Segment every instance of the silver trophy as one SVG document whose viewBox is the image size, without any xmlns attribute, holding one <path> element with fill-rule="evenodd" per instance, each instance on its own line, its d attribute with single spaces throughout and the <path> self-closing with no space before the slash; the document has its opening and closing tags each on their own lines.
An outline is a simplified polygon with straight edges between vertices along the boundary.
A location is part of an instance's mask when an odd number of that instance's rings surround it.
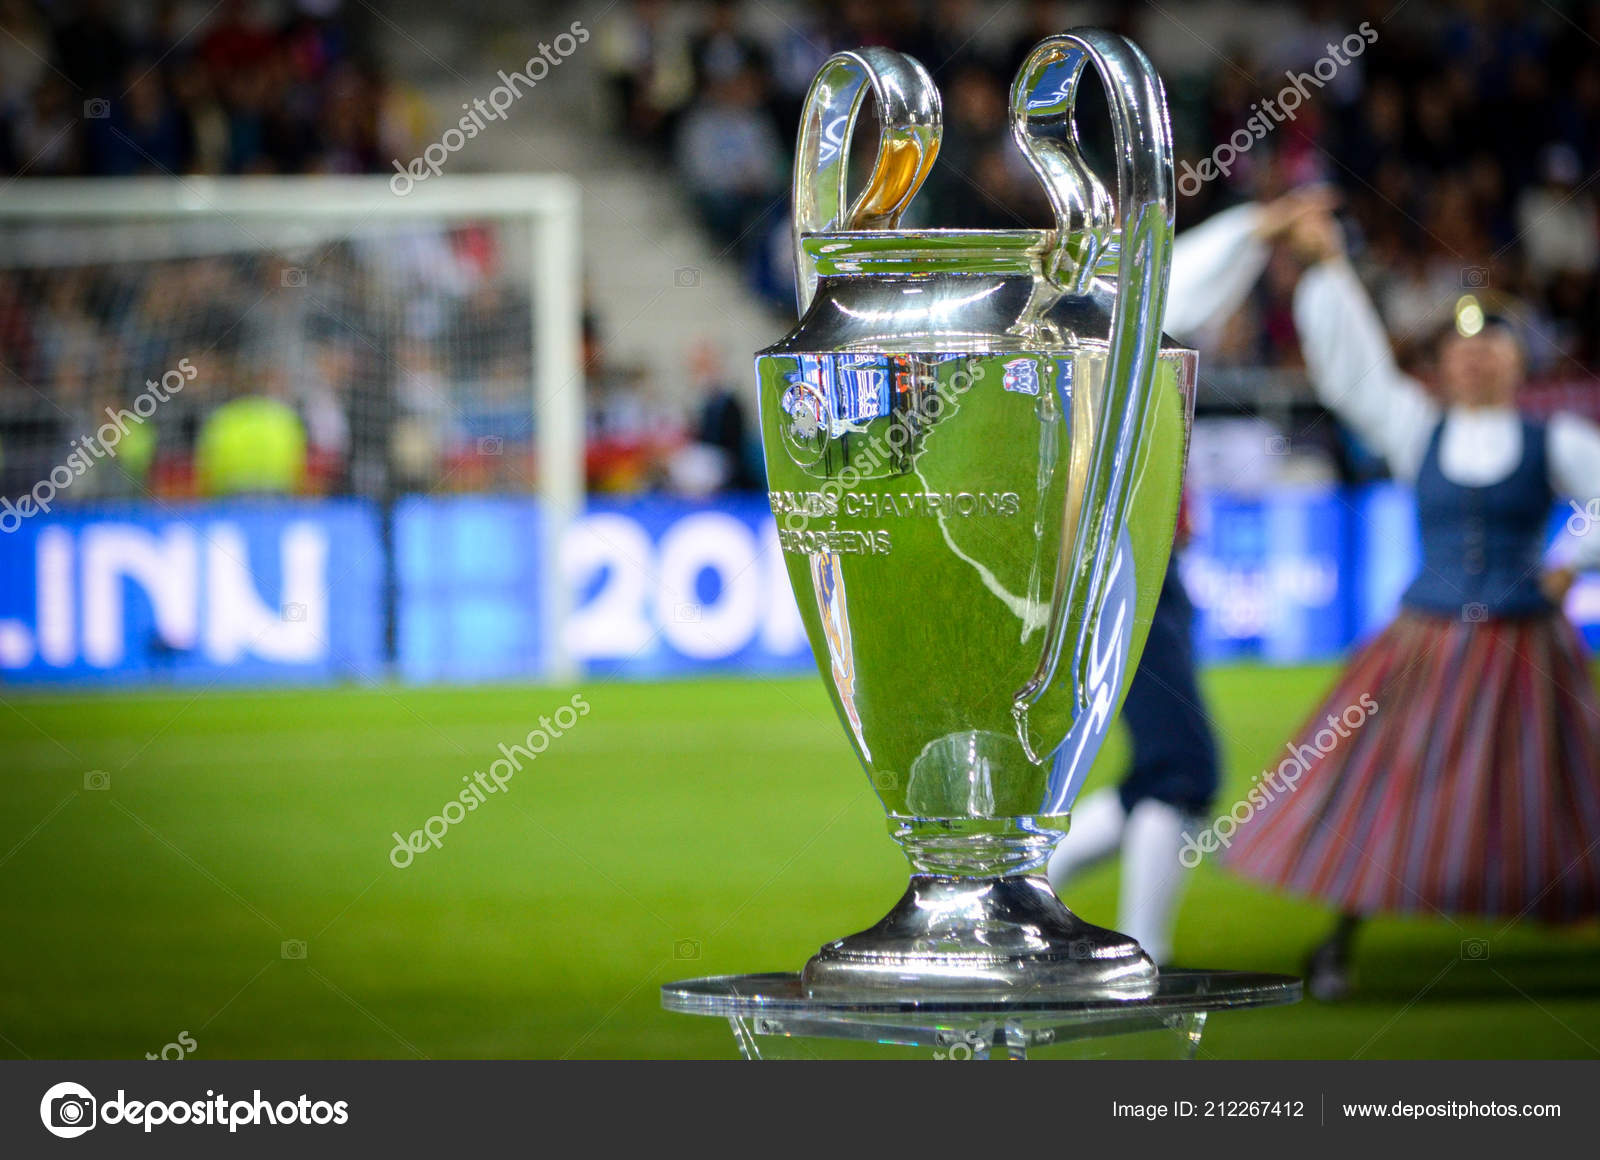
<svg viewBox="0 0 1600 1160">
<path fill-rule="evenodd" d="M 804 991 L 814 999 L 882 995 L 1034 1000 L 1066 991 L 1138 997 L 1154 992 L 1157 968 L 1132 938 L 1081 921 L 1057 899 L 1042 874 L 1080 788 L 1108 734 L 1143 647 L 1172 546 L 1190 424 L 1196 355 L 1162 340 L 1173 225 L 1172 149 L 1163 86 L 1143 52 L 1119 35 L 1082 29 L 1042 41 L 1024 62 L 1011 90 L 1011 133 L 1046 189 L 1057 219 L 1054 230 L 897 230 L 900 216 L 934 163 L 941 136 L 940 98 L 924 68 L 909 56 L 878 47 L 837 54 L 822 65 L 804 108 L 793 187 L 800 323 L 755 358 L 770 497 L 791 582 L 824 682 L 912 869 L 907 893 L 876 926 L 825 945 L 803 970 Z M 1108 91 L 1116 150 L 1115 198 L 1081 156 L 1073 113 L 1078 84 L 1091 63 Z M 859 196 L 847 203 L 847 160 L 857 117 L 870 90 L 882 119 L 876 164 Z"/>
</svg>

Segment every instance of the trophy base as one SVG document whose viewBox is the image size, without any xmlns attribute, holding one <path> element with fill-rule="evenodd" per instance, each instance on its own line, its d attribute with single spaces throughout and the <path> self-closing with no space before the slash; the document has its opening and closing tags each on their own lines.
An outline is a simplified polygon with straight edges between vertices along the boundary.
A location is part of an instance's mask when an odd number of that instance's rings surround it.
<svg viewBox="0 0 1600 1160">
<path fill-rule="evenodd" d="M 905 895 L 884 919 L 868 929 L 827 944 L 803 968 L 802 985 L 809 998 L 835 1000 L 893 996 L 898 999 L 974 998 L 1031 1001 L 1054 997 L 1146 998 L 1156 992 L 1158 968 L 1131 937 L 1084 922 L 1063 905 L 1042 876 L 967 877 L 914 874 Z"/>
<path fill-rule="evenodd" d="M 1064 993 L 1011 1001 L 959 995 L 946 999 L 884 994 L 853 1000 L 817 999 L 806 995 L 798 973 L 774 973 L 700 978 L 667 983 L 661 989 L 662 1007 L 672 1012 L 727 1020 L 743 1059 L 931 1059 L 956 1060 L 1095 1059 L 1194 1059 L 1211 1015 L 1299 1001 L 1301 980 L 1286 976 L 1224 971 L 1170 969 L 1162 971 L 1154 992 L 1136 997 Z"/>
</svg>

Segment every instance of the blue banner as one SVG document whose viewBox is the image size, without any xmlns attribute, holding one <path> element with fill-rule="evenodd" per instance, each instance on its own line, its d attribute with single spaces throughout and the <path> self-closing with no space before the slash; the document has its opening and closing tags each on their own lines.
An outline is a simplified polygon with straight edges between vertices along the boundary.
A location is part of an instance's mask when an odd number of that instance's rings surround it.
<svg viewBox="0 0 1600 1160">
<path fill-rule="evenodd" d="M 376 679 L 394 672 L 412 683 L 536 679 L 548 674 L 559 644 L 591 678 L 638 678 L 715 672 L 800 673 L 814 670 L 764 496 L 733 496 L 700 503 L 660 497 L 595 501 L 565 534 L 556 560 L 548 560 L 538 505 L 531 497 L 413 497 L 395 505 L 387 555 L 379 510 L 365 501 L 99 505 L 33 517 L 0 536 L 0 683 L 120 683 L 324 681 Z M 1381 485 L 1358 489 L 1307 489 L 1258 498 L 1192 496 L 1193 534 L 1179 565 L 1198 611 L 1197 638 L 1201 659 L 1293 663 L 1334 659 L 1388 622 L 1418 563 L 1413 501 L 1405 488 Z M 1592 645 L 1600 645 L 1600 577 L 1586 577 L 1574 589 L 1567 608 Z M 554 583 L 565 585 L 570 609 L 559 641 L 547 639 L 544 612 Z M 1564 506 L 1551 515 L 1553 539 L 1574 515 Z M 386 603 L 393 597 L 393 655 L 385 638 Z"/>
<path fill-rule="evenodd" d="M 396 594 L 396 659 L 401 676 L 415 682 L 487 680 L 537 675 L 547 670 L 549 654 L 540 634 L 544 584 L 541 523 L 536 503 L 528 497 L 412 497 L 396 505 L 393 524 Z"/>
<path fill-rule="evenodd" d="M 814 666 L 777 548 L 776 530 L 764 496 L 733 496 L 703 504 L 663 498 L 594 501 L 565 534 L 556 568 L 544 570 L 539 559 L 541 532 L 534 500 L 470 497 L 411 499 L 395 510 L 395 535 L 399 608 L 397 658 L 402 675 L 416 681 L 465 681 L 536 675 L 544 671 L 553 649 L 540 639 L 542 584 L 554 576 L 567 586 L 571 610 L 563 629 L 565 650 L 590 676 L 647 677 L 707 671 L 804 671 Z"/>
<path fill-rule="evenodd" d="M 370 505 L 355 501 L 297 502 L 97 505 L 28 518 L 0 538 L 0 682 L 142 683 L 370 679 L 384 675 L 383 594 L 385 559 L 377 520 Z"/>
<path fill-rule="evenodd" d="M 1180 554 L 1180 570 L 1198 613 L 1197 643 L 1200 656 L 1206 660 L 1253 659 L 1286 664 L 1336 654 L 1349 642 L 1352 624 L 1348 575 L 1352 542 L 1344 495 L 1326 490 L 1303 490 L 1254 499 L 1225 496 L 1190 496 L 1193 537 Z"/>
</svg>

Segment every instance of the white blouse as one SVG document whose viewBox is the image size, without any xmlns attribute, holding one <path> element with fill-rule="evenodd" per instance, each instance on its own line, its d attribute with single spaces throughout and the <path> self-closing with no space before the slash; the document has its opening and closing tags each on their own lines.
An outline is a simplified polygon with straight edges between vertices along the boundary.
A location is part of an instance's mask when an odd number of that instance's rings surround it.
<svg viewBox="0 0 1600 1160">
<path fill-rule="evenodd" d="M 1202 349 L 1240 306 L 1264 270 L 1270 250 L 1255 234 L 1262 213 L 1259 205 L 1245 204 L 1218 214 L 1179 235 L 1174 241 L 1164 331 L 1180 341 Z"/>
<path fill-rule="evenodd" d="M 1347 260 L 1335 258 L 1305 271 L 1294 294 L 1293 312 L 1308 373 L 1320 401 L 1386 460 L 1395 477 L 1410 482 L 1417 478 L 1431 435 L 1443 415 L 1439 454 L 1439 468 L 1448 481 L 1467 486 L 1487 486 L 1508 477 L 1522 459 L 1522 423 L 1515 408 L 1441 408 L 1415 380 L 1400 371 L 1374 307 Z M 1573 414 L 1557 414 L 1548 419 L 1547 456 L 1551 489 L 1583 505 L 1600 495 L 1600 428 Z M 1578 538 L 1570 554 L 1573 566 L 1585 569 L 1600 567 L 1600 534 Z"/>
</svg>

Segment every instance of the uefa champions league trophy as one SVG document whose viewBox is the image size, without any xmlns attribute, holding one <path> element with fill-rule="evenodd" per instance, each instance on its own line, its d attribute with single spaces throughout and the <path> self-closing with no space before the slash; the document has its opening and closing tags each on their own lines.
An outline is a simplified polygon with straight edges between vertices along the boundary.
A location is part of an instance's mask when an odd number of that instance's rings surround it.
<svg viewBox="0 0 1600 1160">
<path fill-rule="evenodd" d="M 1187 446 L 1197 356 L 1162 341 L 1174 204 L 1170 132 L 1162 84 L 1142 51 L 1117 34 L 1082 29 L 1041 41 L 1022 66 L 1011 91 L 1011 133 L 1046 189 L 1057 219 L 1054 230 L 897 230 L 900 216 L 936 159 L 942 127 L 939 94 L 914 59 L 879 47 L 837 54 L 822 66 L 804 107 L 794 179 L 794 235 L 801 319 L 793 332 L 755 358 L 770 497 L 790 580 L 829 694 L 912 868 L 908 892 L 876 926 L 825 945 L 802 972 L 811 999 L 883 996 L 1036 1000 L 1067 994 L 1140 998 L 1156 991 L 1157 968 L 1132 938 L 1082 922 L 1056 898 L 1042 874 L 1080 787 L 1105 740 L 1140 655 L 1171 551 Z M 1115 197 L 1082 158 L 1072 111 L 1087 64 L 1099 71 L 1112 113 L 1116 156 Z M 882 121 L 875 169 L 847 205 L 847 162 L 855 121 L 870 90 Z"/>
</svg>

